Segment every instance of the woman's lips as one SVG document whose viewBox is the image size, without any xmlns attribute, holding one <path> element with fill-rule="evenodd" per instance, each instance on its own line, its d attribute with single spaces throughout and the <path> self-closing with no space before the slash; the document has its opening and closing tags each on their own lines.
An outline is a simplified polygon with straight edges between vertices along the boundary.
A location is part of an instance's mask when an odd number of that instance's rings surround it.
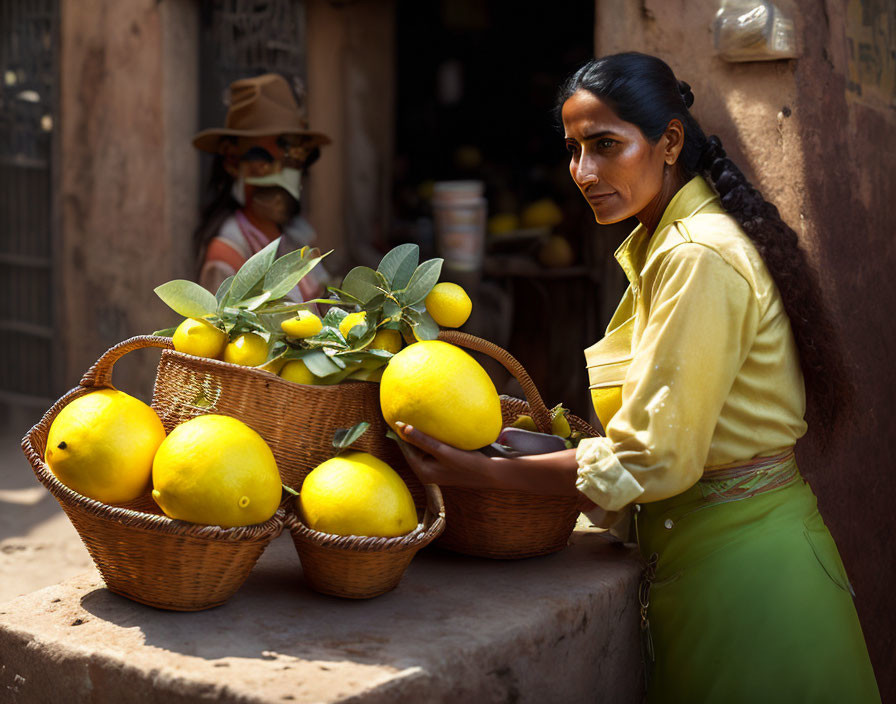
<svg viewBox="0 0 896 704">
<path fill-rule="evenodd" d="M 614 192 L 609 192 L 607 193 L 592 193 L 587 195 L 588 201 L 594 204 L 597 204 L 602 202 L 614 195 Z"/>
</svg>

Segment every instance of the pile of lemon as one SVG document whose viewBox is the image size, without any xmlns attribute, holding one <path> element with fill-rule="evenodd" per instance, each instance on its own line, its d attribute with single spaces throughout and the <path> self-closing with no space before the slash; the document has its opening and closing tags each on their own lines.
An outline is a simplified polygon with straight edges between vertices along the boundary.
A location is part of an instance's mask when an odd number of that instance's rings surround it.
<svg viewBox="0 0 896 704">
<path fill-rule="evenodd" d="M 161 421 L 153 409 L 138 399 L 116 389 L 101 389 L 77 398 L 63 408 L 52 423 L 48 435 L 45 457 L 49 469 L 62 483 L 86 497 L 108 504 L 128 503 L 149 492 L 165 515 L 189 522 L 230 527 L 262 523 L 273 516 L 281 501 L 281 481 L 273 453 L 260 435 L 240 420 L 221 415 L 199 416 L 176 426 L 167 437 Z"/>
<path fill-rule="evenodd" d="M 273 516 L 281 502 L 283 489 L 274 454 L 262 437 L 245 423 L 226 415 L 202 415 L 178 425 L 167 435 L 158 414 L 142 401 L 115 389 L 102 389 L 80 396 L 62 409 L 49 428 L 45 457 L 48 467 L 63 484 L 87 497 L 109 504 L 125 504 L 149 493 L 165 515 L 188 522 L 229 527 L 259 524 Z M 464 449 L 475 449 L 495 441 L 501 429 L 501 406 L 495 387 L 482 367 L 462 349 L 438 340 L 419 341 L 406 346 L 399 331 L 381 328 L 371 344 L 393 353 L 381 379 L 380 398 L 383 415 L 393 428 L 398 421 L 408 423 L 446 443 Z M 365 452 L 348 452 L 323 462 L 305 477 L 297 504 L 307 525 L 314 530 L 340 535 L 396 537 L 417 529 L 418 516 L 411 493 L 401 476 L 381 460 Z M 243 333 L 230 340 L 226 332 L 203 318 L 186 318 L 173 334 L 176 351 L 243 365 L 264 366 L 269 353 L 267 340 L 254 333 Z M 465 291 L 454 283 L 436 284 L 424 303 L 432 318 L 443 327 L 462 326 L 473 307 Z M 319 333 L 322 320 L 307 310 L 282 323 L 285 335 L 299 339 Z M 283 377 L 312 384 L 301 360 L 292 360 L 280 370 Z M 366 319 L 364 310 L 344 316 L 339 330 L 344 336 Z"/>
</svg>

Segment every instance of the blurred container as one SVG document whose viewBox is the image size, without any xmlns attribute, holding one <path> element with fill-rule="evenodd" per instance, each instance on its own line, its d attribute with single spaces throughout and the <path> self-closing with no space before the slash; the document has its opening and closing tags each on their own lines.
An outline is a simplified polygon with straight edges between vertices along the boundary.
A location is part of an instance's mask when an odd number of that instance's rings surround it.
<svg viewBox="0 0 896 704">
<path fill-rule="evenodd" d="M 487 210 L 486 200 L 483 196 L 484 190 L 484 183 L 480 181 L 442 181 L 434 185 L 432 202 L 437 248 L 440 255 L 444 258 L 446 267 L 462 271 L 475 271 L 481 269 L 484 250 Z"/>
</svg>

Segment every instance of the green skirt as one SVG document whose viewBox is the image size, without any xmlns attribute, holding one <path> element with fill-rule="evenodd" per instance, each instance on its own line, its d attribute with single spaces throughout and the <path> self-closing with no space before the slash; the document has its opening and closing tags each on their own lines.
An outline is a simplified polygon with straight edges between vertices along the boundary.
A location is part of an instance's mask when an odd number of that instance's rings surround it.
<svg viewBox="0 0 896 704">
<path fill-rule="evenodd" d="M 736 703 L 880 703 L 880 697 L 854 605 L 851 588 L 834 542 L 819 513 L 815 495 L 799 474 L 792 453 L 766 462 L 711 474 L 712 481 L 703 480 L 683 494 L 658 502 L 639 505 L 634 522 L 641 551 L 648 563 L 649 587 L 642 585 L 642 621 L 648 674 L 648 701 L 653 704 Z"/>
</svg>

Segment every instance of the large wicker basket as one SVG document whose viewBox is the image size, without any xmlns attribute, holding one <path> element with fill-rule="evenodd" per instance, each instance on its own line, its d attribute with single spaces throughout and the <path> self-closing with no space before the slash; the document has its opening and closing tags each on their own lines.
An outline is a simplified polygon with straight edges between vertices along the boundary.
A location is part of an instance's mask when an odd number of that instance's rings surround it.
<svg viewBox="0 0 896 704">
<path fill-rule="evenodd" d="M 270 541 L 282 532 L 285 515 L 283 508 L 265 523 L 235 528 L 201 525 L 171 519 L 161 514 L 149 493 L 127 504 L 113 506 L 86 497 L 60 483 L 45 464 L 45 449 L 50 426 L 61 409 L 77 398 L 100 388 L 112 388 L 111 375 L 113 364 L 127 352 L 141 347 L 170 345 L 166 338 L 149 338 L 155 345 L 142 338 L 128 340 L 108 350 L 83 377 L 80 384 L 57 401 L 23 439 L 22 447 L 38 479 L 56 498 L 81 537 L 109 590 L 138 602 L 159 608 L 183 611 L 196 611 L 223 604 L 237 591 Z"/>
<path fill-rule="evenodd" d="M 441 492 L 436 485 L 425 485 L 427 501 L 426 508 L 420 512 L 420 524 L 416 530 L 406 535 L 390 538 L 333 535 L 312 530 L 304 524 L 296 501 L 291 501 L 285 524 L 290 531 L 301 562 L 305 580 L 315 590 L 322 593 L 346 598 L 361 599 L 374 597 L 395 589 L 416 552 L 437 538 L 445 529 L 445 511 Z"/>
<path fill-rule="evenodd" d="M 426 505 L 425 493 L 422 485 L 410 469 L 396 443 L 386 437 L 387 426 L 380 411 L 379 384 L 368 382 L 344 382 L 333 385 L 306 385 L 290 382 L 266 371 L 180 353 L 172 349 L 169 342 L 160 360 L 155 385 L 153 402 L 167 430 L 198 415 L 216 413 L 236 417 L 257 431 L 272 448 L 284 484 L 298 490 L 306 474 L 334 454 L 332 439 L 336 429 L 351 427 L 361 421 L 369 421 L 370 427 L 354 445 L 352 449 L 369 452 L 394 468 L 406 482 L 419 508 Z M 152 337 L 133 338 L 136 344 L 155 344 Z"/>
<path fill-rule="evenodd" d="M 497 559 L 516 559 L 549 554 L 565 547 L 575 526 L 578 515 L 577 498 L 535 494 L 512 491 L 482 490 L 441 486 L 445 505 L 446 528 L 437 545 L 459 553 Z M 527 401 L 506 396 L 500 397 L 504 427 L 510 424 L 521 414 L 530 414 L 540 432 L 551 432 L 551 415 L 531 378 L 519 362 L 506 351 L 494 344 L 471 335 L 454 331 L 443 331 L 439 337 L 446 342 L 486 354 L 501 363 L 520 382 Z M 570 427 L 588 436 L 597 436 L 597 430 L 577 416 L 568 415 Z"/>
</svg>

